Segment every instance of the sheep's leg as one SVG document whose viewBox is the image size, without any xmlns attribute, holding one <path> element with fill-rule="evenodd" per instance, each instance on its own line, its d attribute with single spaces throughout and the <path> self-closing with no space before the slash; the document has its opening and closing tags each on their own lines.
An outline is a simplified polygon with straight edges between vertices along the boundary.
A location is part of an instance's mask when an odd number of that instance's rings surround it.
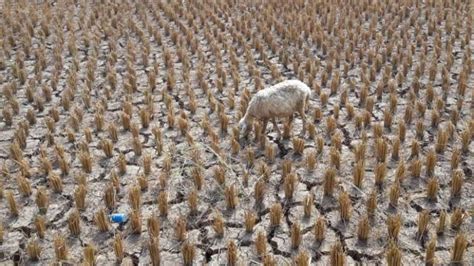
<svg viewBox="0 0 474 266">
<path fill-rule="evenodd" d="M 265 135 L 268 122 L 268 120 L 270 119 L 267 118 L 263 119 L 262 130 L 262 135 Z"/>
<path fill-rule="evenodd" d="M 291 133 L 293 126 L 293 121 L 295 116 L 293 112 L 289 117 L 288 120 L 288 126 L 290 130 Z"/>
<path fill-rule="evenodd" d="M 278 139 L 282 138 L 281 137 L 281 133 L 276 122 L 276 120 L 273 116 L 272 121 L 272 123 L 275 131 L 276 131 L 278 135 Z"/>
<path fill-rule="evenodd" d="M 305 108 L 306 107 L 302 106 L 299 111 L 300 117 L 301 115 L 302 123 L 302 131 L 300 132 L 300 136 L 303 137 L 304 137 L 306 130 L 306 121 L 305 112 Z"/>
<path fill-rule="evenodd" d="M 291 126 L 294 119 L 294 114 L 291 114 L 289 117 L 289 121 L 288 119 L 289 123 L 289 126 Z"/>
</svg>

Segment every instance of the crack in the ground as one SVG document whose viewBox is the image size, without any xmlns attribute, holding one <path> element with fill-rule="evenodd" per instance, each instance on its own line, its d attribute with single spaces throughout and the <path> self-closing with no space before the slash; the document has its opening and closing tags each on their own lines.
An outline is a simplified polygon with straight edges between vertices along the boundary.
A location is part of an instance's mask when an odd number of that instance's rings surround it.
<svg viewBox="0 0 474 266">
<path fill-rule="evenodd" d="M 313 187 L 318 186 L 319 186 L 323 185 L 323 181 L 318 181 L 320 182 L 316 181 L 312 182 L 311 181 L 299 179 L 299 182 L 304 184 L 306 187 L 307 191 L 311 191 Z"/>
<path fill-rule="evenodd" d="M 385 252 L 383 251 L 380 253 L 376 255 L 370 255 L 358 252 L 358 251 L 350 249 L 347 249 L 346 251 L 349 256 L 355 261 L 360 262 L 362 262 L 362 259 L 366 259 L 370 261 L 377 259 L 382 257 Z"/>
</svg>

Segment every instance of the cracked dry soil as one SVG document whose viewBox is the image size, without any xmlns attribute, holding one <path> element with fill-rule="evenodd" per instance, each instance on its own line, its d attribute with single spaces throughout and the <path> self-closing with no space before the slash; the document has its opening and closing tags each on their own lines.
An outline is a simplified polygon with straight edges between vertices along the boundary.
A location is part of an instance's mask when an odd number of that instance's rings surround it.
<svg viewBox="0 0 474 266">
<path fill-rule="evenodd" d="M 474 97 L 472 21 L 474 6 L 467 0 L 430 1 L 303 1 L 260 0 L 256 1 L 131 1 L 16 1 L 0 0 L 0 109 L 0 230 L 0 263 L 7 265 L 79 264 L 90 265 L 193 265 L 290 265 L 420 265 L 473 264 L 473 222 L 474 186 L 473 177 Z M 305 137 L 297 138 L 302 125 L 299 115 L 289 124 L 285 119 L 278 121 L 284 136 L 280 141 L 271 125 L 263 135 L 258 132 L 259 122 L 248 139 L 239 139 L 237 126 L 254 92 L 287 79 L 301 79 L 313 89 L 306 117 L 308 121 Z M 115 213 L 127 214 L 127 223 L 110 223 L 108 215 Z"/>
</svg>

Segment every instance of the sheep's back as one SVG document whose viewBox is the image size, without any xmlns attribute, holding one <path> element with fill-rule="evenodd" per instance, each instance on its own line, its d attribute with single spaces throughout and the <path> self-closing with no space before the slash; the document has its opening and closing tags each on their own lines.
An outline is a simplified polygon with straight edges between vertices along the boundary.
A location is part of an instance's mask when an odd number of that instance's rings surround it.
<svg viewBox="0 0 474 266">
<path fill-rule="evenodd" d="M 297 109 L 303 103 L 306 96 L 306 92 L 300 89 L 293 86 L 275 86 L 259 91 L 252 99 L 249 105 L 252 107 L 251 113 L 256 117 L 261 119 L 266 118 L 279 117 L 288 116 L 294 113 Z"/>
</svg>

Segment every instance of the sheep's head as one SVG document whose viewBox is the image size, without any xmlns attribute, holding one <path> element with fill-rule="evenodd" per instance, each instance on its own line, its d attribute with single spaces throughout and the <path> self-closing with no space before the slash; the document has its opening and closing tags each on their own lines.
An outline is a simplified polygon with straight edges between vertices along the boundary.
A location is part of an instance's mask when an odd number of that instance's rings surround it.
<svg viewBox="0 0 474 266">
<path fill-rule="evenodd" d="M 241 133 L 244 137 L 247 136 L 250 131 L 251 127 L 248 125 L 250 124 L 244 116 L 239 122 L 239 129 Z"/>
</svg>

